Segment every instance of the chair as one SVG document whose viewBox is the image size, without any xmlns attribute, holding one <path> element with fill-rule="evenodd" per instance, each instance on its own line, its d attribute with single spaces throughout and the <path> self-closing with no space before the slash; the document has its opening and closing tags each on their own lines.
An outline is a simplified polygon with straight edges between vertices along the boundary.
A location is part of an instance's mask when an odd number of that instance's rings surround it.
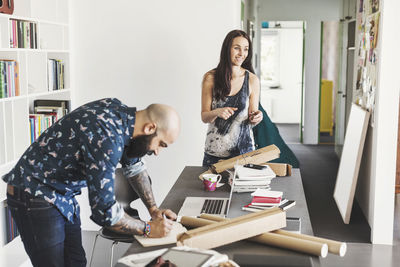
<svg viewBox="0 0 400 267">
<path fill-rule="evenodd" d="M 128 181 L 123 174 L 121 168 L 117 168 L 115 174 L 114 190 L 116 198 L 116 201 L 120 203 L 126 213 L 130 216 L 139 219 L 139 216 L 137 210 L 130 207 L 130 203 L 138 198 L 136 193 L 132 188 Z M 129 235 L 121 234 L 114 232 L 104 227 L 102 227 L 96 234 L 91 255 L 90 262 L 89 266 L 91 266 L 98 235 L 106 239 L 113 241 L 111 248 L 111 253 L 110 266 L 113 267 L 113 254 L 114 246 L 120 242 L 129 243 L 133 243 L 134 239 L 133 235 Z"/>
</svg>

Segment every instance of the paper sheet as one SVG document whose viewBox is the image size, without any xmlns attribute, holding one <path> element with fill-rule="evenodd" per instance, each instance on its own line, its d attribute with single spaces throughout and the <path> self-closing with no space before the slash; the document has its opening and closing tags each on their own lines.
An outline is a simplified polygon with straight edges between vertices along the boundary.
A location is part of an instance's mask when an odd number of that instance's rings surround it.
<svg viewBox="0 0 400 267">
<path fill-rule="evenodd" d="M 237 175 L 239 179 L 245 179 L 252 180 L 269 178 L 271 179 L 275 177 L 276 177 L 276 175 L 271 168 L 267 165 L 266 166 L 265 164 L 266 168 L 261 170 L 249 168 L 240 165 L 236 167 L 237 169 Z"/>
<path fill-rule="evenodd" d="M 176 236 L 179 234 L 187 231 L 188 230 L 179 223 L 175 222 L 174 221 L 173 228 L 170 233 L 166 236 L 161 238 L 150 238 L 142 236 L 136 235 L 135 236 L 136 240 L 144 247 L 149 247 L 154 246 L 165 245 L 175 243 L 177 242 Z"/>
</svg>

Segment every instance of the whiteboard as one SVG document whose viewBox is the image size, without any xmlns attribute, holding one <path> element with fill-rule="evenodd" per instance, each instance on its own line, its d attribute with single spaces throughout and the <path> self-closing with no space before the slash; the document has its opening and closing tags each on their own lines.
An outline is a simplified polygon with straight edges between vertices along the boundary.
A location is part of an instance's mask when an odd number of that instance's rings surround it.
<svg viewBox="0 0 400 267">
<path fill-rule="evenodd" d="M 352 208 L 361 159 L 366 135 L 370 113 L 353 103 L 351 107 L 342 153 L 334 192 L 334 198 L 345 224 L 348 224 L 350 220 L 350 216 Z"/>
</svg>

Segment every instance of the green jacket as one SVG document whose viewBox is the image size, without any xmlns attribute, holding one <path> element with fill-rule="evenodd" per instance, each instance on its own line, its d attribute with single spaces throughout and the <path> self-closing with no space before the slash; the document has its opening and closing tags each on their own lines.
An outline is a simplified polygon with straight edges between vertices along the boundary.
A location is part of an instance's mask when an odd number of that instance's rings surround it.
<svg viewBox="0 0 400 267">
<path fill-rule="evenodd" d="M 270 162 L 283 163 L 287 163 L 291 165 L 295 168 L 299 168 L 299 163 L 296 157 L 290 148 L 289 148 L 280 135 L 278 128 L 276 126 L 270 119 L 263 107 L 259 103 L 259 109 L 263 114 L 263 119 L 258 125 L 253 128 L 253 132 L 255 141 L 256 149 L 261 148 L 269 145 L 274 144 L 280 149 L 280 157 Z"/>
</svg>

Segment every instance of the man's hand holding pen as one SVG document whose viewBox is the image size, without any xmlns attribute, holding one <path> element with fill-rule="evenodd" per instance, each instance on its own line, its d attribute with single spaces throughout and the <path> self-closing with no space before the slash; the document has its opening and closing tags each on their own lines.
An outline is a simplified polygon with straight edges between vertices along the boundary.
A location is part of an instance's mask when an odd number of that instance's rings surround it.
<svg viewBox="0 0 400 267">
<path fill-rule="evenodd" d="M 148 236 L 149 237 L 162 237 L 167 235 L 172 229 L 173 225 L 173 221 L 175 221 L 177 217 L 177 215 L 172 211 L 168 209 L 165 210 L 155 209 L 151 212 L 152 221 L 148 222 L 150 225 L 151 230 Z"/>
</svg>

